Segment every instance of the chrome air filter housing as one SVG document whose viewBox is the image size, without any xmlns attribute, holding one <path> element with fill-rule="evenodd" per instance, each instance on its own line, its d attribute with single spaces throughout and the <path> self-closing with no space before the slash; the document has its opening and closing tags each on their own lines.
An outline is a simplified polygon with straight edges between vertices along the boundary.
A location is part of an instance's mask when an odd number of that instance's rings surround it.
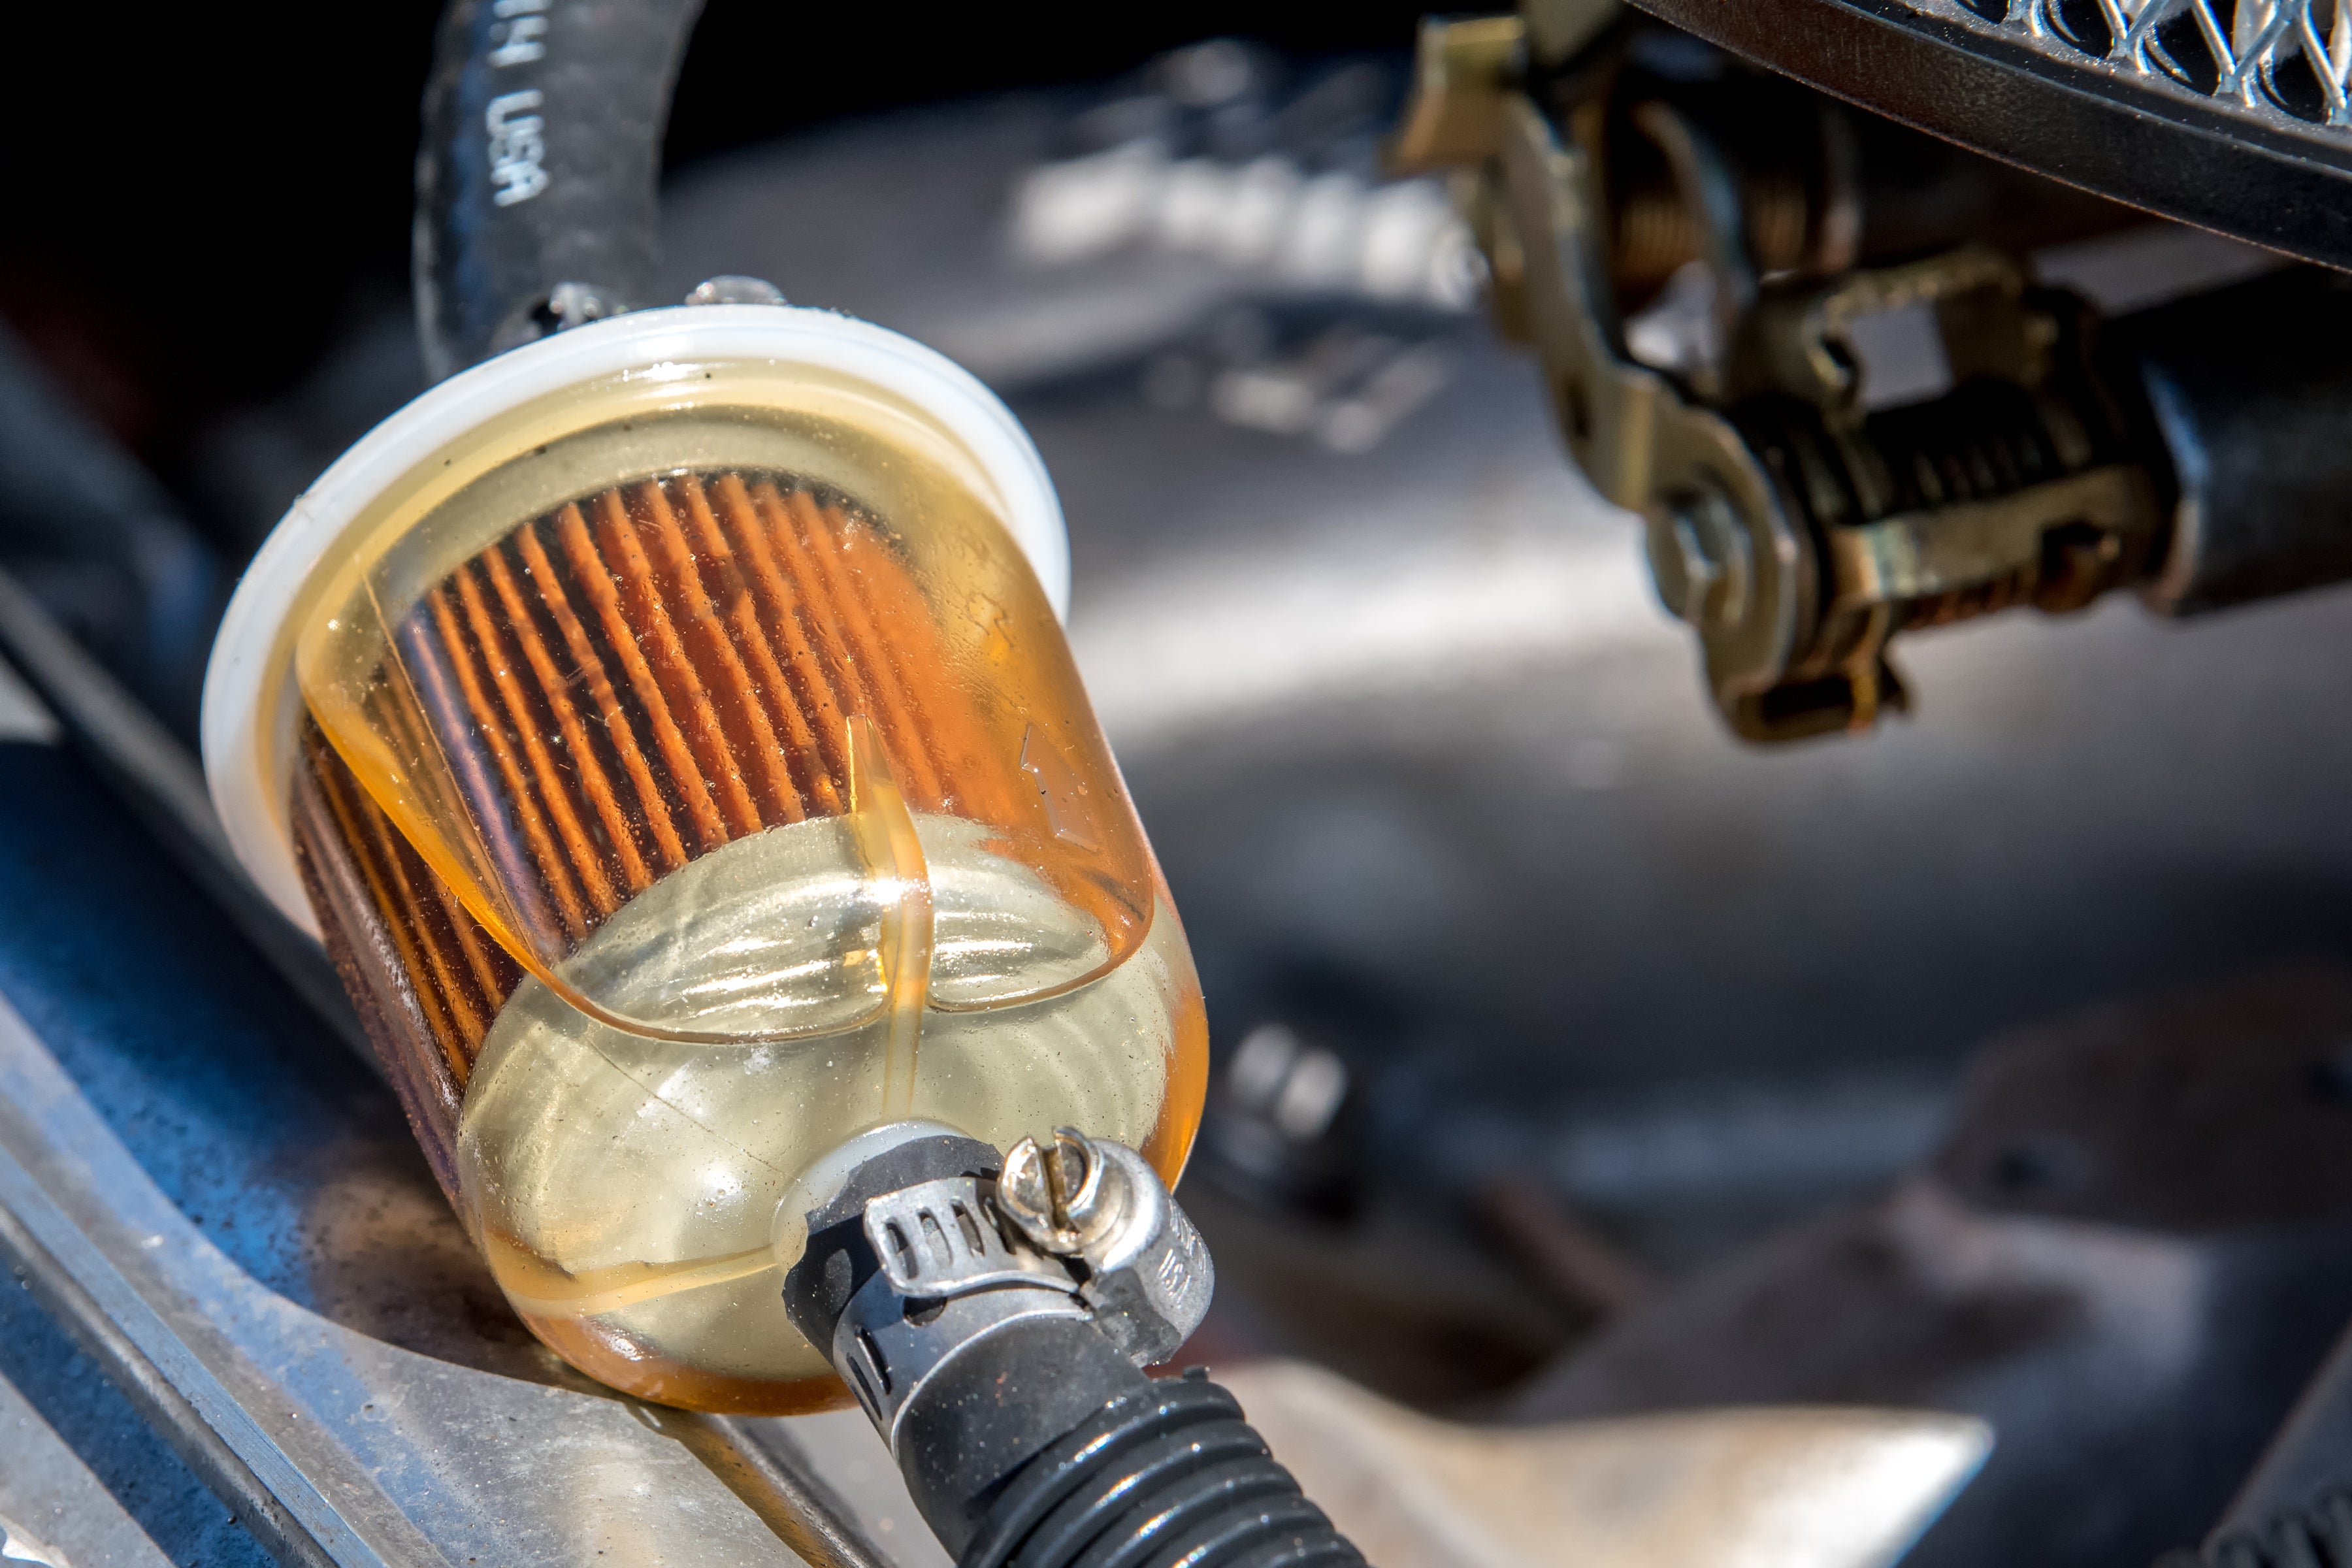
<svg viewBox="0 0 2352 1568">
<path fill-rule="evenodd" d="M 1636 0 L 1643 11 L 1872 110 L 2051 176 L 2151 211 L 2335 267 L 2352 266 L 2352 7 L 2342 0 Z"/>
</svg>

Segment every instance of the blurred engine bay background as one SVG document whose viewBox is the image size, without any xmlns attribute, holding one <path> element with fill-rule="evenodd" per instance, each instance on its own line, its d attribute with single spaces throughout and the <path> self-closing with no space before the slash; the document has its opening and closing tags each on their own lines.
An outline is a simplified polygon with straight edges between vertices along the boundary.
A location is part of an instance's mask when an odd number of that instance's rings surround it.
<svg viewBox="0 0 2352 1568">
<path fill-rule="evenodd" d="M 1184 1196 L 1217 1253 L 1223 1292 L 1195 1356 L 1300 1355 L 1424 1409 L 1546 1419 L 1751 1401 L 1918 1404 L 1988 1415 L 1997 1457 L 1914 1559 L 2138 1563 L 2211 1521 L 2352 1311 L 2352 859 L 2339 805 L 2352 757 L 2334 665 L 2352 645 L 2352 599 L 2311 595 L 2180 628 L 2112 602 L 2074 620 L 1989 620 L 1909 644 L 1921 713 L 1865 738 L 1763 752 L 1738 744 L 1701 699 L 1685 638 L 1653 599 L 1633 524 L 1596 500 L 1564 458 L 1531 363 L 1496 341 L 1480 310 L 1480 267 L 1437 181 L 1384 181 L 1376 154 L 1402 94 L 1412 8 L 1174 8 L 1108 31 L 1034 20 L 1019 41 L 942 15 L 902 68 L 838 16 L 808 36 L 717 3 L 690 55 L 671 139 L 665 244 L 674 298 L 714 273 L 747 273 L 936 344 L 996 387 L 1031 427 L 1063 492 L 1076 561 L 1073 641 L 1195 943 L 1212 1008 L 1219 1077 Z M 182 18 L 131 51 L 163 102 L 146 164 L 11 160 L 15 229 L 0 250 L 0 561 L 184 733 L 214 617 L 243 561 L 304 485 L 357 435 L 424 386 L 403 275 L 413 108 L 435 6 L 406 6 L 338 43 L 335 86 L 311 76 L 323 43 Z M 2042 267 L 2117 307 L 2262 268 L 2260 254 L 2157 226 Z M 138 463 L 55 479 L 31 431 L 84 417 Z"/>
</svg>

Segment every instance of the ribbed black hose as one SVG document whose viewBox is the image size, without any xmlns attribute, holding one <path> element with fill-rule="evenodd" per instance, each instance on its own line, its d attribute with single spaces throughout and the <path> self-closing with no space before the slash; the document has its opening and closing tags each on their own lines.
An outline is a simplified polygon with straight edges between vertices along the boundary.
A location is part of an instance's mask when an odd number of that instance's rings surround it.
<svg viewBox="0 0 2352 1568">
<path fill-rule="evenodd" d="M 1149 1568 L 1178 1562 L 1189 1568 L 1363 1568 L 1364 1560 L 1274 1459 L 1231 1395 L 1203 1377 L 1168 1378 L 1113 1400 L 1022 1467 L 991 1506 L 960 1560 L 960 1568 Z"/>
<path fill-rule="evenodd" d="M 562 326 L 652 303 L 658 280 L 656 184 L 664 130 L 679 63 L 701 0 L 453 0 L 442 22 L 424 104 L 414 243 L 414 281 L 427 370 L 436 380 Z"/>
</svg>

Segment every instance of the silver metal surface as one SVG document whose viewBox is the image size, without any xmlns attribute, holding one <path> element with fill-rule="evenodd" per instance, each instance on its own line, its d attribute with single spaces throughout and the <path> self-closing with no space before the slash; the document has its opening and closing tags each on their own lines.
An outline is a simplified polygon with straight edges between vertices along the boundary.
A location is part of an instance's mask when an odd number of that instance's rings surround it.
<svg viewBox="0 0 2352 1568">
<path fill-rule="evenodd" d="M 35 1564 L 42 1568 L 74 1568 L 66 1557 L 32 1536 L 20 1526 L 0 1515 L 0 1562 L 13 1562 Z"/>
<path fill-rule="evenodd" d="M 1434 1420 L 1380 1399 L 1330 1374 L 1297 1363 L 1263 1363 L 1222 1374 L 1276 1456 L 1369 1559 L 1387 1568 L 1886 1568 L 1971 1479 L 1994 1443 L 1990 1426 L 1965 1416 L 1905 1409 L 1772 1407 L 1692 1411 L 1636 1418 L 1523 1426 L 1485 1426 Z"/>
<path fill-rule="evenodd" d="M 787 1565 L 799 1561 L 763 1520 L 751 1475 L 729 1478 L 706 1456 L 729 1445 L 708 1423 L 584 1389 L 533 1384 L 406 1352 L 328 1321 L 259 1286 L 163 1195 L 13 1008 L 0 1002 L 0 1252 L 283 1562 L 394 1566 L 493 1562 Z"/>
<path fill-rule="evenodd" d="M 829 1564 L 827 1568 L 864 1568 L 866 1562 L 883 1568 L 950 1568 L 951 1559 L 918 1511 L 894 1458 L 877 1438 L 867 1415 L 854 1407 L 824 1414 L 779 1420 L 740 1421 L 730 1424 L 752 1444 L 835 1500 L 856 1526 L 863 1561 Z"/>
<path fill-rule="evenodd" d="M 170 1568 L 170 1560 L 54 1429 L 8 1381 L 0 1377 L 0 1563 L 26 1562 L 56 1568 Z"/>
</svg>

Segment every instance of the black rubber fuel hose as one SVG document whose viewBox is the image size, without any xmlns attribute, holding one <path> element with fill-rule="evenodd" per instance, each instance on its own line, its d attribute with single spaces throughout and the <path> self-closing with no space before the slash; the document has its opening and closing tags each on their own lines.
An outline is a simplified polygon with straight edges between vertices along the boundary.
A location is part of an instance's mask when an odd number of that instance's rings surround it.
<svg viewBox="0 0 2352 1568">
<path fill-rule="evenodd" d="M 992 1493 L 959 1554 L 960 1568 L 1135 1568 L 1178 1563 L 1189 1568 L 1363 1568 L 1364 1559 L 1274 1458 L 1231 1394 L 1200 1373 L 1139 1383 L 1115 1395 L 1021 1465 Z"/>
<path fill-rule="evenodd" d="M 424 103 L 414 242 L 414 281 L 427 370 L 436 380 L 559 328 L 652 303 L 658 282 L 656 179 L 670 98 L 700 0 L 453 0 L 442 21 Z"/>
</svg>

